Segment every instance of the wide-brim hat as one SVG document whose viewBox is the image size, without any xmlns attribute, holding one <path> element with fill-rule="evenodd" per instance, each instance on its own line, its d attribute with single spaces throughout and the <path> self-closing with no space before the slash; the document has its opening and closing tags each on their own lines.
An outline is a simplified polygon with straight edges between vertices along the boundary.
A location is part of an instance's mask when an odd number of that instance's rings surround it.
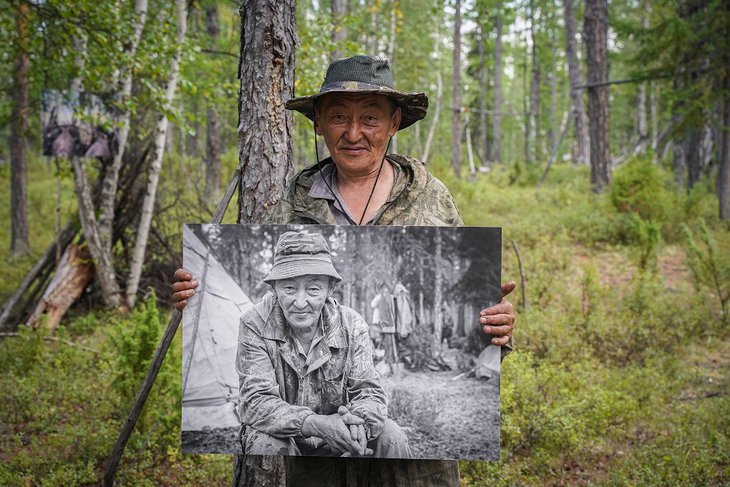
<svg viewBox="0 0 730 487">
<path fill-rule="evenodd" d="M 398 130 L 405 128 L 422 119 L 426 116 L 428 105 L 428 98 L 424 92 L 404 92 L 394 89 L 392 71 L 388 60 L 364 55 L 359 55 L 348 58 L 335 60 L 329 66 L 319 93 L 307 96 L 292 98 L 286 102 L 286 109 L 298 111 L 314 122 L 314 109 L 316 101 L 319 97 L 329 93 L 366 93 L 384 95 L 392 99 L 401 109 L 401 119 Z"/>
<path fill-rule="evenodd" d="M 329 276 L 338 282 L 343 279 L 336 270 L 332 262 L 330 249 L 324 237 L 320 233 L 293 232 L 285 232 L 278 240 L 275 249 L 273 268 L 263 280 L 268 284 L 273 284 L 276 280 L 288 279 L 308 275 L 320 275 Z"/>
</svg>

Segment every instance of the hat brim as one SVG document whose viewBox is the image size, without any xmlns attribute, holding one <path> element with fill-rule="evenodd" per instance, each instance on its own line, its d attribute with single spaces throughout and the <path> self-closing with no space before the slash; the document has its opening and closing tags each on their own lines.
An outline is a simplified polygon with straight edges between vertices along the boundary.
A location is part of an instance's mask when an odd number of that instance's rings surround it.
<svg viewBox="0 0 730 487">
<path fill-rule="evenodd" d="M 401 120 L 398 130 L 404 129 L 425 117 L 428 109 L 428 99 L 425 93 L 419 92 L 408 93 L 395 90 L 387 87 L 352 81 L 331 83 L 322 87 L 318 94 L 293 98 L 287 101 L 285 105 L 286 109 L 298 111 L 314 122 L 314 108 L 316 100 L 321 96 L 331 93 L 337 93 L 350 94 L 355 93 L 384 95 L 395 101 L 401 109 Z"/>
<path fill-rule="evenodd" d="M 272 285 L 275 281 L 309 275 L 322 275 L 334 278 L 339 282 L 342 278 L 331 263 L 321 259 L 311 258 L 313 259 L 299 259 L 288 262 L 280 262 L 275 264 L 268 275 L 262 280 L 266 283 Z"/>
</svg>

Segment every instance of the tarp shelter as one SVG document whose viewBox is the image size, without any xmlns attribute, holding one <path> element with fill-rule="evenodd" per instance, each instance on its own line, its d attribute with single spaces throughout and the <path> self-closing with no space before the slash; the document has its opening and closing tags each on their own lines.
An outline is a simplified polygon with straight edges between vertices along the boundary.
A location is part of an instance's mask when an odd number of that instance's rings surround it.
<svg viewBox="0 0 730 487">
<path fill-rule="evenodd" d="M 238 391 L 238 376 L 235 370 L 239 319 L 252 305 L 251 300 L 224 268 L 209 249 L 187 225 L 183 228 L 183 254 L 184 268 L 190 271 L 199 284 L 196 294 L 188 303 L 183 314 L 182 421 L 182 431 L 197 431 L 207 428 L 238 426 L 239 422 L 236 410 Z"/>
</svg>

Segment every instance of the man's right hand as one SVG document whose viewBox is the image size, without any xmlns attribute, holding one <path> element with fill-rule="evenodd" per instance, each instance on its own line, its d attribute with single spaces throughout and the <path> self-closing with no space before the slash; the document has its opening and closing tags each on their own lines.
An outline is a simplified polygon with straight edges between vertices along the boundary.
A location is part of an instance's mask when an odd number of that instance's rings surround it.
<svg viewBox="0 0 730 487">
<path fill-rule="evenodd" d="M 306 436 L 315 436 L 323 439 L 334 452 L 354 456 L 359 456 L 364 454 L 360 444 L 357 439 L 353 439 L 351 434 L 350 425 L 364 425 L 364 420 L 349 413 L 344 416 L 337 413 L 329 415 L 319 415 L 315 414 L 307 417 L 302 426 L 302 434 Z"/>
<path fill-rule="evenodd" d="M 175 302 L 175 306 L 178 311 L 183 311 L 183 310 L 187 304 L 187 300 L 191 298 L 195 293 L 195 289 L 198 285 L 197 281 L 192 279 L 192 274 L 184 269 L 180 268 L 174 272 L 174 281 L 172 285 L 173 295 L 173 299 Z"/>
</svg>

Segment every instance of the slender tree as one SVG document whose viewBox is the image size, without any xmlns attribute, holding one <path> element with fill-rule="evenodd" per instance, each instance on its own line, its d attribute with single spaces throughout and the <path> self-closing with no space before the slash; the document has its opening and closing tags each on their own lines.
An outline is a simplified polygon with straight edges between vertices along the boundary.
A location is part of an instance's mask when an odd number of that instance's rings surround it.
<svg viewBox="0 0 730 487">
<path fill-rule="evenodd" d="M 564 20 L 566 40 L 566 54 L 568 65 L 572 116 L 573 120 L 575 136 L 577 162 L 583 164 L 588 164 L 589 160 L 590 141 L 588 137 L 586 118 L 585 112 L 583 106 L 583 91 L 576 87 L 582 84 L 580 69 L 577 57 L 578 50 L 575 35 L 576 30 L 575 21 L 575 15 L 573 9 L 573 0 L 563 0 L 564 8 Z"/>
<path fill-rule="evenodd" d="M 206 167 L 205 192 L 205 199 L 210 206 L 216 205 L 220 198 L 221 174 L 221 160 L 220 162 L 222 144 L 221 139 L 219 116 L 214 105 L 210 104 L 207 109 L 206 132 L 206 154 L 205 163 Z M 210 44 L 215 47 L 220 31 L 218 8 L 217 4 L 211 4 L 205 7 L 206 19 L 206 30 Z"/>
<path fill-rule="evenodd" d="M 589 108 L 588 112 L 590 124 L 590 147 L 591 183 L 593 191 L 600 193 L 611 183 L 611 166 L 609 142 L 609 111 L 608 88 L 606 84 L 608 80 L 608 57 L 607 46 L 608 24 L 608 11 L 607 0 L 587 0 L 585 5 L 584 26 L 584 34 L 587 56 L 587 73 Z"/>
<path fill-rule="evenodd" d="M 491 147 L 492 151 L 491 160 L 497 162 L 501 162 L 501 139 L 502 135 L 501 130 L 502 92 L 502 73 L 503 69 L 502 64 L 502 34 L 503 24 L 502 1 L 498 0 L 495 10 L 495 48 L 493 97 L 494 95 L 493 109 L 494 113 L 492 119 L 492 142 Z"/>
<path fill-rule="evenodd" d="M 28 129 L 29 88 L 29 76 L 30 62 L 27 50 L 27 43 L 29 31 L 28 20 L 29 10 L 28 3 L 20 2 L 16 6 L 17 46 L 18 51 L 13 74 L 13 106 L 11 120 L 10 154 L 11 158 L 11 242 L 10 249 L 12 255 L 18 256 L 27 254 L 29 250 L 27 195 L 27 162 L 26 158 L 27 146 L 26 134 Z"/>
<path fill-rule="evenodd" d="M 141 275 L 155 203 L 160 173 L 165 147 L 165 141 L 169 125 L 167 114 L 164 109 L 158 119 L 154 139 L 153 159 L 150 166 L 146 191 L 142 206 L 140 219 L 131 260 L 129 277 L 127 281 L 126 296 L 126 305 L 131 309 L 134 305 Z M 172 105 L 178 82 L 182 52 L 187 30 L 186 0 L 176 0 L 177 30 L 175 41 L 175 49 L 171 63 L 166 87 L 164 103 L 168 107 Z"/>
<path fill-rule="evenodd" d="M 331 0 L 332 22 L 332 33 L 333 49 L 330 55 L 331 60 L 335 60 L 343 57 L 343 53 L 342 46 L 347 37 L 347 31 L 344 23 L 344 19 L 347 14 L 347 4 L 346 0 Z"/>
<path fill-rule="evenodd" d="M 460 179 L 461 171 L 461 142 L 462 130 L 461 107 L 461 0 L 455 0 L 455 7 L 454 28 L 453 43 L 453 74 L 452 78 L 453 86 L 453 94 L 452 103 L 453 107 L 452 124 L 452 165 L 456 177 Z"/>
</svg>

